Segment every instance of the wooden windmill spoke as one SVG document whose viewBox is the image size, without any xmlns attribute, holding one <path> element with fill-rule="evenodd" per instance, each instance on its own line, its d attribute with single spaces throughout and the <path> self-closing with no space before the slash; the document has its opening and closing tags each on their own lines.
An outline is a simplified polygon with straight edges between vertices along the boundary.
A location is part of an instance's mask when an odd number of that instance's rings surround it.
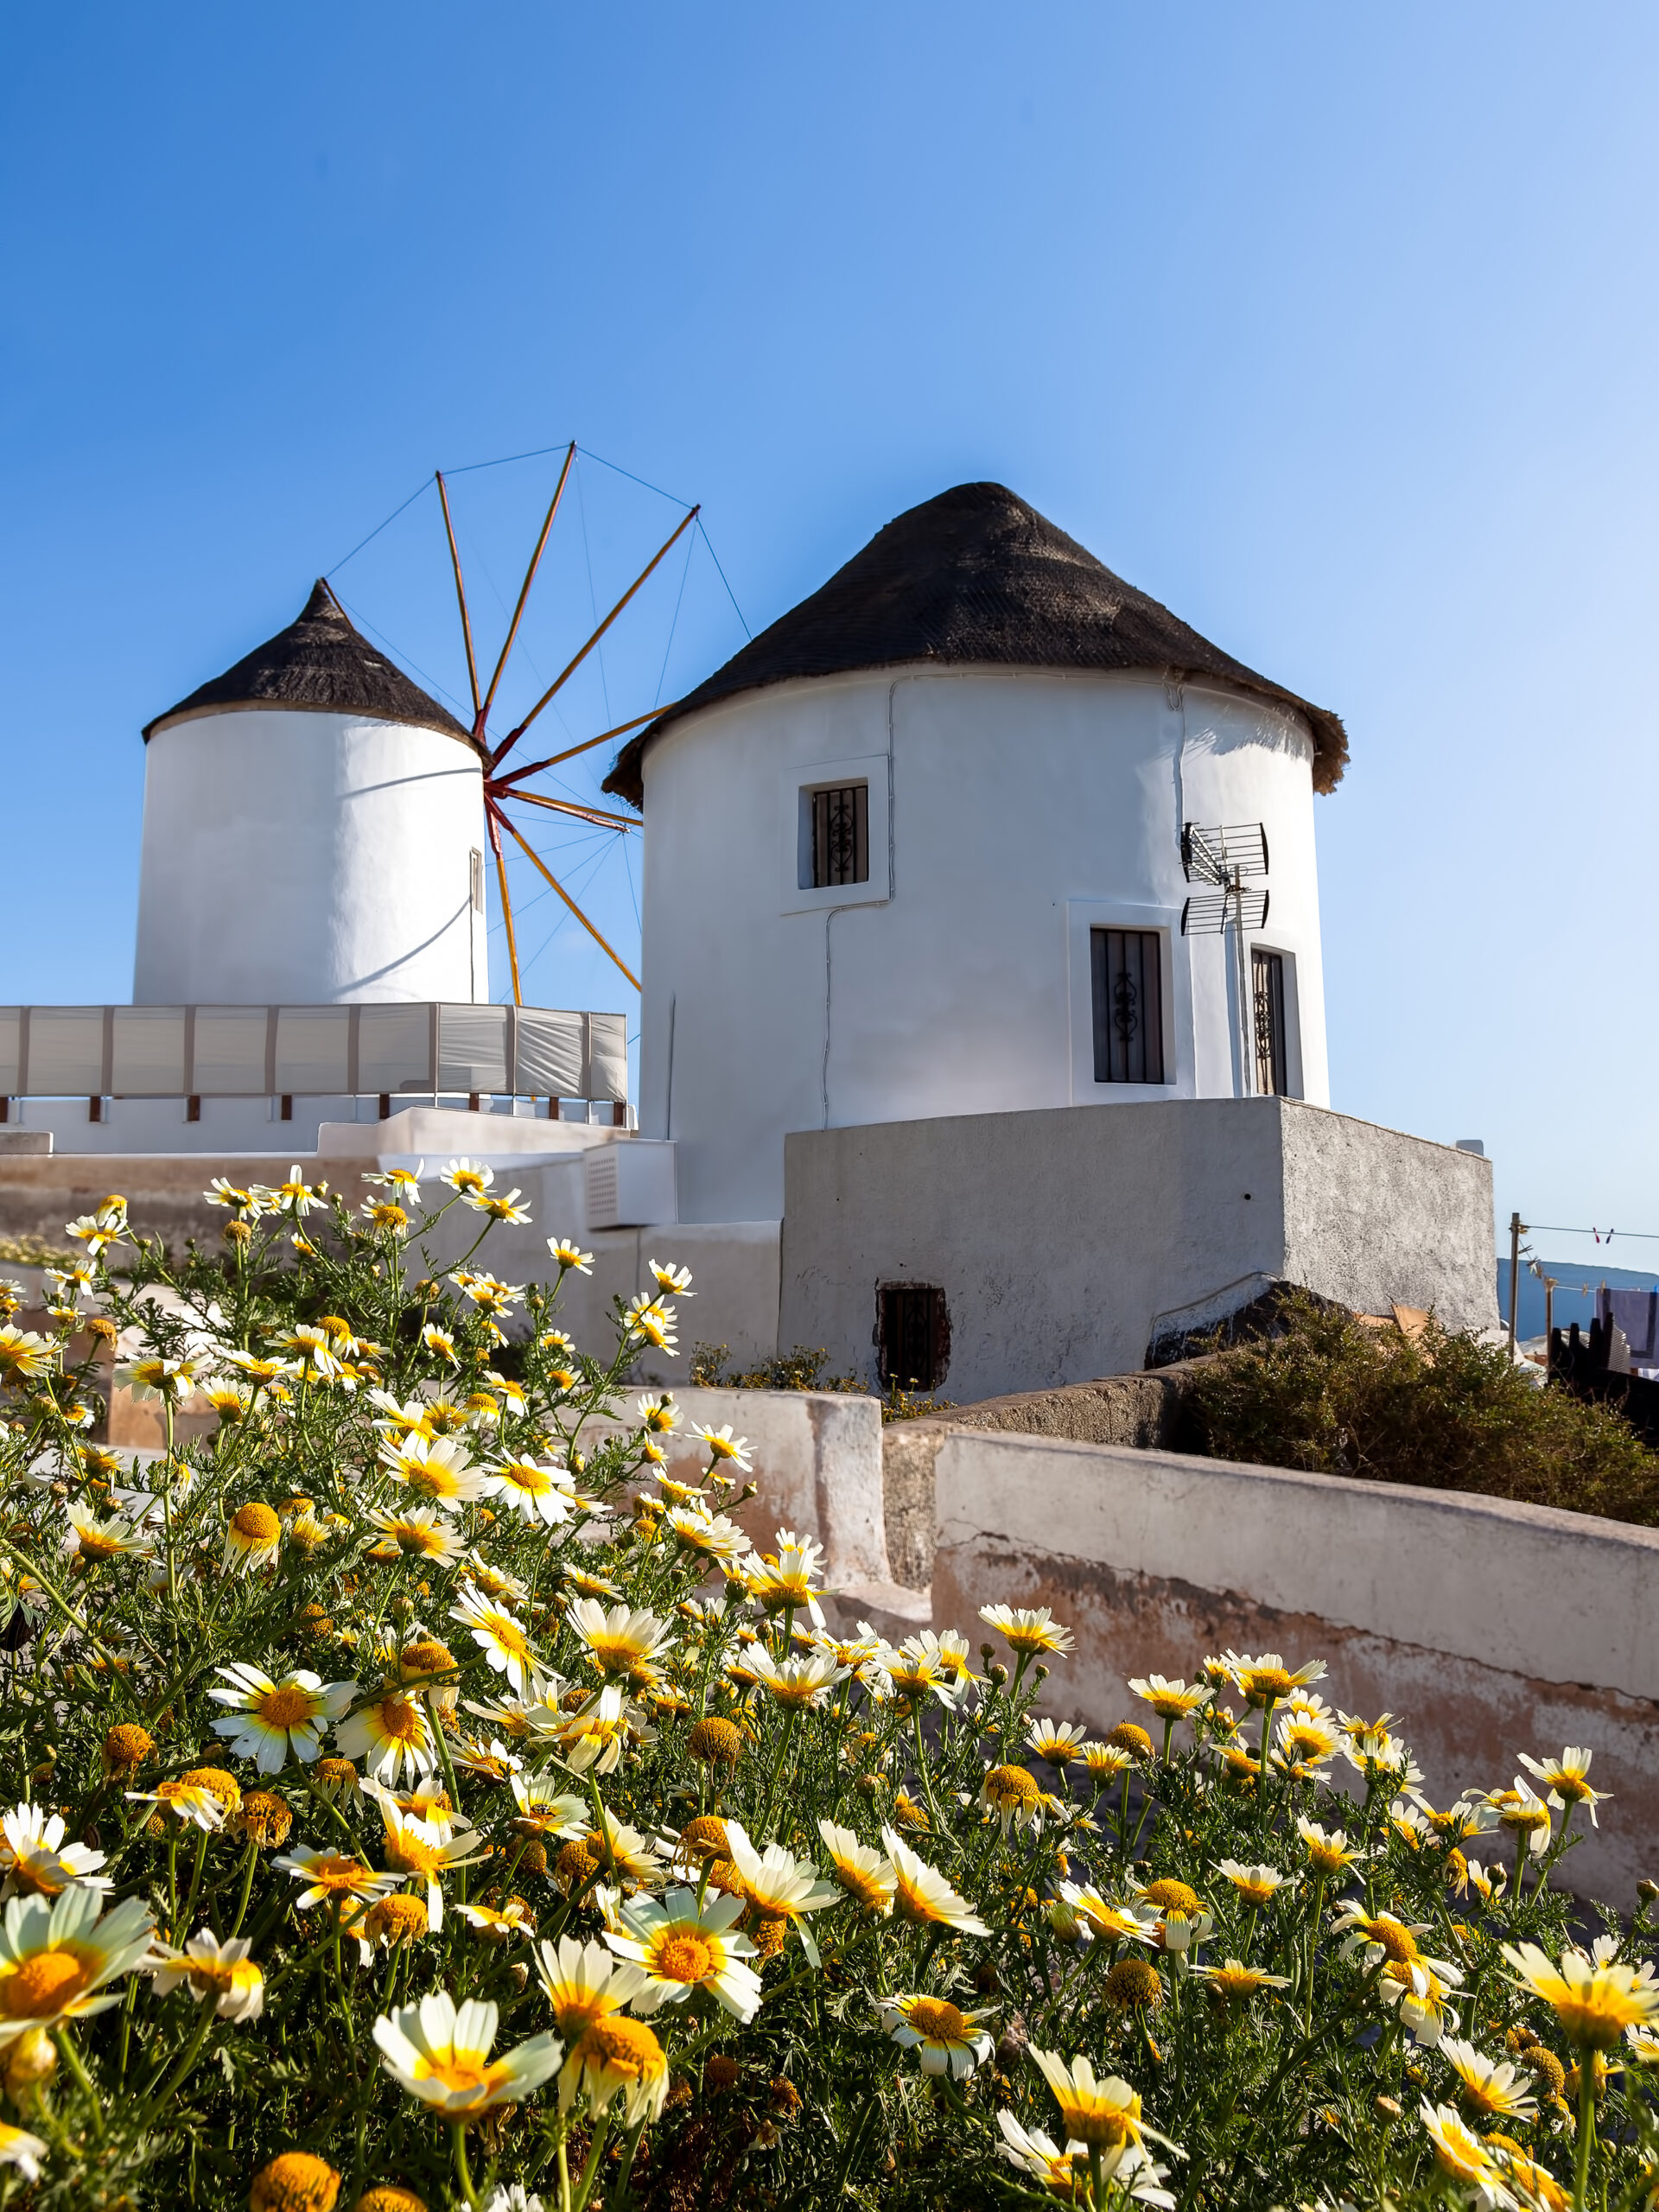
<svg viewBox="0 0 1659 2212">
<path fill-rule="evenodd" d="M 619 815 L 577 802 L 549 798 L 526 791 L 518 790 L 503 795 L 556 812 L 578 817 L 599 826 L 609 828 L 626 833 L 638 830 L 641 825 L 637 819 Z"/>
<path fill-rule="evenodd" d="M 492 808 L 492 818 L 505 827 L 548 884 L 618 968 L 636 991 L 641 988 L 638 979 L 569 895 L 510 819 L 497 808 Z"/>
<path fill-rule="evenodd" d="M 536 773 L 575 757 L 674 710 L 672 703 L 668 706 L 657 706 L 568 749 L 492 779 L 493 790 L 503 791 Z"/>
<path fill-rule="evenodd" d="M 482 743 L 482 709 L 471 628 L 461 569 L 445 483 L 441 472 L 435 472 L 442 504 L 464 638 L 468 675 L 474 715 L 474 741 Z"/>
<path fill-rule="evenodd" d="M 574 440 L 569 448 L 542 530 L 531 560 L 504 645 L 479 711 L 481 719 L 486 719 L 516 637 L 528 597 L 564 492 L 576 452 Z"/>
<path fill-rule="evenodd" d="M 527 715 L 490 755 L 492 767 L 499 763 L 598 643 L 700 512 L 700 506 L 693 506 L 653 557 Z"/>
<path fill-rule="evenodd" d="M 523 1002 L 519 967 L 516 946 L 516 936 L 503 849 L 495 823 L 492 820 L 490 829 L 498 874 L 498 881 L 510 960 L 515 1007 L 522 1007 Z"/>
</svg>

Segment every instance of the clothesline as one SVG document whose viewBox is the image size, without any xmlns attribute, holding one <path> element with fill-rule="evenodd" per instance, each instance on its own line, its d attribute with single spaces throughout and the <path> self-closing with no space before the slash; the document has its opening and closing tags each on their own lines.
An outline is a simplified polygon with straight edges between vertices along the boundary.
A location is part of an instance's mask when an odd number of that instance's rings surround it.
<svg viewBox="0 0 1659 2212">
<path fill-rule="evenodd" d="M 1615 1231 L 1612 1228 L 1604 1232 L 1595 1228 L 1578 1228 L 1555 1224 L 1531 1224 L 1527 1225 L 1527 1234 L 1553 1234 L 1592 1235 L 1599 1243 L 1611 1243 L 1616 1234 L 1624 1236 L 1627 1240 L 1659 1241 L 1659 1232 Z"/>
</svg>

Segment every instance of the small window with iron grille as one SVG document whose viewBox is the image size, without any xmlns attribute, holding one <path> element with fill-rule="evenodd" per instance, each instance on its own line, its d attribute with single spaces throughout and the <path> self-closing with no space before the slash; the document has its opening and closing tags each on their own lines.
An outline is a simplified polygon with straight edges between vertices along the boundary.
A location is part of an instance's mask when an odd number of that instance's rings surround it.
<svg viewBox="0 0 1659 2212">
<path fill-rule="evenodd" d="M 1097 927 L 1091 931 L 1091 983 L 1095 1082 L 1160 1084 L 1165 1083 L 1161 974 L 1161 932 Z"/>
<path fill-rule="evenodd" d="M 861 783 L 810 791 L 804 794 L 810 817 L 811 877 L 810 888 L 826 888 L 869 880 L 868 784 Z"/>
<path fill-rule="evenodd" d="M 944 1292 L 938 1287 L 912 1283 L 888 1283 L 879 1287 L 877 1338 L 879 1376 L 883 1387 L 930 1392 L 944 1382 L 950 1362 L 950 1324 Z"/>
<path fill-rule="evenodd" d="M 1256 1090 L 1259 1096 L 1284 1096 L 1287 1094 L 1285 1014 L 1284 957 L 1256 947 L 1252 950 L 1252 969 Z"/>
</svg>

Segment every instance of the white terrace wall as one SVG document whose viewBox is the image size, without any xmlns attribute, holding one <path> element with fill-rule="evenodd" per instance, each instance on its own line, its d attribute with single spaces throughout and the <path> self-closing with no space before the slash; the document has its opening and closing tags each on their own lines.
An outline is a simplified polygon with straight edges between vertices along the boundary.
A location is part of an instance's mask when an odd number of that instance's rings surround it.
<svg viewBox="0 0 1659 2212">
<path fill-rule="evenodd" d="M 1247 1302 L 1271 1281 L 1287 1279 L 1363 1311 L 1387 1313 L 1390 1300 L 1434 1310 L 1454 1329 L 1496 1324 L 1491 1164 L 1484 1159 L 1286 1098 L 1118 1104 L 912 1121 L 795 1134 L 786 1139 L 779 1344 L 826 1346 L 833 1370 L 873 1376 L 879 1285 L 897 1281 L 937 1285 L 945 1293 L 952 1344 L 943 1391 L 957 1404 L 1136 1370 L 1160 1327 L 1203 1325 Z"/>
<path fill-rule="evenodd" d="M 1573 1744 L 1594 1747 L 1593 1780 L 1615 1799 L 1561 1869 L 1569 1887 L 1630 1910 L 1636 1880 L 1655 1870 L 1653 1836 L 1659 1821 L 1659 1531 L 1483 1497 L 1027 1436 L 959 1430 L 948 1436 L 936 1460 L 937 1547 L 932 1596 L 936 1624 L 974 1626 L 980 1605 L 1049 1605 L 1075 1630 L 1076 1651 L 1053 1667 L 1045 1710 L 1102 1729 L 1134 1714 L 1125 1678 L 1154 1670 L 1192 1679 L 1205 1656 L 1229 1648 L 1327 1660 L 1332 1702 L 1369 1717 L 1393 1710 L 1440 1806 L 1467 1787 L 1510 1786 L 1522 1750 L 1539 1757 Z"/>
<path fill-rule="evenodd" d="M 695 1343 L 725 1344 L 738 1367 L 771 1358 L 777 1347 L 779 1224 L 774 1222 L 587 1229 L 583 1154 L 592 1144 L 632 1141 L 618 1133 L 585 1126 L 418 1110 L 412 1118 L 436 1138 L 426 1154 L 428 1203 L 448 1196 L 435 1181 L 437 1171 L 458 1151 L 493 1161 L 499 1193 L 518 1187 L 532 1216 L 529 1224 L 493 1226 L 474 1262 L 515 1285 L 550 1281 L 549 1234 L 576 1236 L 594 1256 L 591 1274 L 567 1277 L 558 1317 L 582 1350 L 607 1358 L 614 1346 L 613 1301 L 654 1287 L 648 1263 L 671 1261 L 692 1268 L 696 1297 L 677 1301 L 679 1350 L 642 1358 L 639 1371 L 653 1384 L 676 1384 L 685 1378 Z M 190 1236 L 215 1251 L 227 1217 L 203 1197 L 213 1175 L 238 1185 L 283 1179 L 296 1153 L 102 1155 L 14 1152 L 0 1153 L 0 1236 L 39 1237 L 60 1247 L 65 1221 L 92 1210 L 111 1192 L 126 1196 L 134 1230 L 178 1248 Z M 306 1175 L 326 1179 L 354 1206 L 367 1192 L 362 1175 L 385 1165 L 416 1166 L 416 1154 L 365 1152 L 360 1156 L 297 1154 Z M 426 1241 L 434 1266 L 451 1268 L 463 1259 L 484 1224 L 477 1212 L 457 1205 Z M 514 1156 L 502 1148 L 510 1137 L 537 1149 Z M 382 1125 L 363 1125 L 357 1134 L 372 1142 Z"/>
</svg>

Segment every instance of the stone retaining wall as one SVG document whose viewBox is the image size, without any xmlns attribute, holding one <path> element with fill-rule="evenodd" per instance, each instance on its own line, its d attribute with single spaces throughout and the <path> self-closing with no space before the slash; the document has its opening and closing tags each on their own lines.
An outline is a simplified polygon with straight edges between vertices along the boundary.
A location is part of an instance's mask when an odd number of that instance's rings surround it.
<svg viewBox="0 0 1659 2212">
<path fill-rule="evenodd" d="M 1517 1753 L 1558 1754 L 1565 1744 L 1593 1746 L 1592 1781 L 1615 1800 L 1560 1870 L 1570 1887 L 1630 1910 L 1636 1881 L 1659 1864 L 1651 1840 L 1659 1815 L 1659 1531 L 1496 1499 L 1037 1436 L 956 1430 L 944 1439 L 934 1461 L 937 1526 L 932 1597 L 936 1624 L 973 1626 L 981 1605 L 1048 1605 L 1075 1630 L 1076 1651 L 1054 1666 L 1045 1709 L 1103 1729 L 1131 1714 L 1126 1677 L 1154 1670 L 1192 1680 L 1205 1656 L 1230 1648 L 1327 1661 L 1331 1702 L 1370 1718 L 1391 1709 L 1425 1772 L 1427 1795 L 1443 1807 L 1465 1787 L 1509 1787 L 1518 1771 Z"/>
</svg>

